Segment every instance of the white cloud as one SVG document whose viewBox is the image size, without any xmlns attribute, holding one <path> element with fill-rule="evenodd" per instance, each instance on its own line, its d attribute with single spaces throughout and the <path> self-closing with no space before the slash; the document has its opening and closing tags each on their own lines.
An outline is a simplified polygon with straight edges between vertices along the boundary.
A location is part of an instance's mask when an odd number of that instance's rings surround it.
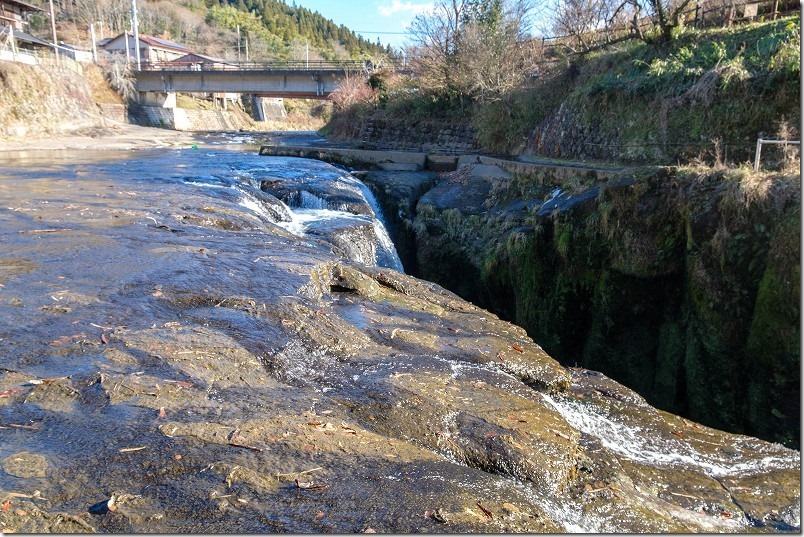
<svg viewBox="0 0 804 537">
<path fill-rule="evenodd" d="M 389 5 L 387 2 L 377 7 L 380 14 L 387 17 L 401 14 L 412 17 L 416 15 L 432 11 L 434 6 L 433 2 L 421 3 L 415 3 L 409 0 L 407 1 L 393 0 Z"/>
</svg>

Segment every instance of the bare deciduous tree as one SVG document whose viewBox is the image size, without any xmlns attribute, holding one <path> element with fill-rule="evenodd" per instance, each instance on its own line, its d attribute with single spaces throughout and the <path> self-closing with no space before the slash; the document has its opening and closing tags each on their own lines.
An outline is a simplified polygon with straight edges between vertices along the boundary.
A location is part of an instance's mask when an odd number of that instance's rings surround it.
<svg viewBox="0 0 804 537">
<path fill-rule="evenodd" d="M 554 12 L 552 30 L 558 36 L 570 38 L 564 43 L 574 52 L 585 52 L 610 39 L 610 29 L 624 22 L 614 20 L 613 14 L 617 7 L 611 0 L 563 0 Z M 625 14 L 621 11 L 620 19 Z"/>
<path fill-rule="evenodd" d="M 118 54 L 104 53 L 101 65 L 103 74 L 110 86 L 122 96 L 125 100 L 131 100 L 136 93 L 135 82 L 132 70 L 132 66 L 123 55 Z"/>
<path fill-rule="evenodd" d="M 430 14 L 417 16 L 410 27 L 415 46 L 407 51 L 412 60 L 411 65 L 424 87 L 454 95 L 480 100 L 493 99 L 513 88 L 528 72 L 526 51 L 530 49 L 524 46 L 527 17 L 532 7 L 530 0 L 439 0 Z"/>
</svg>

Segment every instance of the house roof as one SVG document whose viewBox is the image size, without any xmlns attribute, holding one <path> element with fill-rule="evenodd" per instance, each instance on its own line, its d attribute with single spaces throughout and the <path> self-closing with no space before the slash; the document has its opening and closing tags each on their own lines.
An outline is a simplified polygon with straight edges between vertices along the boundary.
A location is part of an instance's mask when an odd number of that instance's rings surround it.
<svg viewBox="0 0 804 537">
<path fill-rule="evenodd" d="M 152 46 L 157 47 L 169 49 L 182 52 L 190 52 L 189 48 L 183 45 L 156 37 L 144 35 L 140 34 L 139 37 L 140 41 L 142 41 Z"/>
<path fill-rule="evenodd" d="M 44 47 L 51 47 L 54 45 L 20 30 L 14 30 L 13 35 L 15 40 L 21 42 Z M 7 36 L 10 32 L 10 28 L 5 26 L 0 26 L 0 36 Z"/>
<path fill-rule="evenodd" d="M 189 48 L 183 45 L 163 39 L 151 36 L 140 34 L 139 37 L 139 41 L 152 47 L 165 49 L 183 53 L 188 53 L 192 51 Z M 101 46 L 105 46 L 124 37 L 124 33 L 119 35 L 109 40 Z"/>
<path fill-rule="evenodd" d="M 0 0 L 0 5 L 4 4 L 18 7 L 21 11 L 43 11 L 42 9 L 34 5 L 18 0 Z"/>
<path fill-rule="evenodd" d="M 192 52 L 177 59 L 172 61 L 176 63 L 181 63 L 195 61 L 200 60 L 204 62 L 216 63 L 225 64 L 233 64 L 233 62 L 229 60 L 218 58 L 213 57 L 198 53 Z"/>
</svg>

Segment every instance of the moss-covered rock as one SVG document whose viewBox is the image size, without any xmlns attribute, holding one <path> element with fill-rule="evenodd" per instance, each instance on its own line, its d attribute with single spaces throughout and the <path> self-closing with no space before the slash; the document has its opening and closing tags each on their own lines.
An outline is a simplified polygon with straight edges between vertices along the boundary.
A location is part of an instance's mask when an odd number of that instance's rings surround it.
<svg viewBox="0 0 804 537">
<path fill-rule="evenodd" d="M 607 373 L 644 395 L 651 403 L 726 430 L 755 434 L 795 446 L 798 441 L 798 321 L 799 187 L 794 178 L 733 171 L 697 172 L 686 168 L 623 172 L 620 178 L 593 184 L 583 177 L 548 180 L 517 176 L 506 184 L 497 184 L 484 203 L 485 213 L 477 214 L 478 203 L 471 196 L 467 211 L 441 200 L 457 200 L 466 185 L 454 180 L 442 180 L 420 201 L 412 226 L 417 231 L 418 275 L 436 282 L 520 325 L 552 355 L 568 365 L 578 364 Z"/>
</svg>

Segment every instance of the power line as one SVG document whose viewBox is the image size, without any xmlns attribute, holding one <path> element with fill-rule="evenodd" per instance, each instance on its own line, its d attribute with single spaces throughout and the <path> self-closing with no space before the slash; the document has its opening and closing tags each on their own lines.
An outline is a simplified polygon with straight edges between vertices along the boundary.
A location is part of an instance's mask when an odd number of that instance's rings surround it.
<svg viewBox="0 0 804 537">
<path fill-rule="evenodd" d="M 357 34 L 360 33 L 374 34 L 391 35 L 408 35 L 411 33 L 409 32 L 394 32 L 374 31 L 356 30 L 352 30 L 352 32 Z"/>
</svg>

